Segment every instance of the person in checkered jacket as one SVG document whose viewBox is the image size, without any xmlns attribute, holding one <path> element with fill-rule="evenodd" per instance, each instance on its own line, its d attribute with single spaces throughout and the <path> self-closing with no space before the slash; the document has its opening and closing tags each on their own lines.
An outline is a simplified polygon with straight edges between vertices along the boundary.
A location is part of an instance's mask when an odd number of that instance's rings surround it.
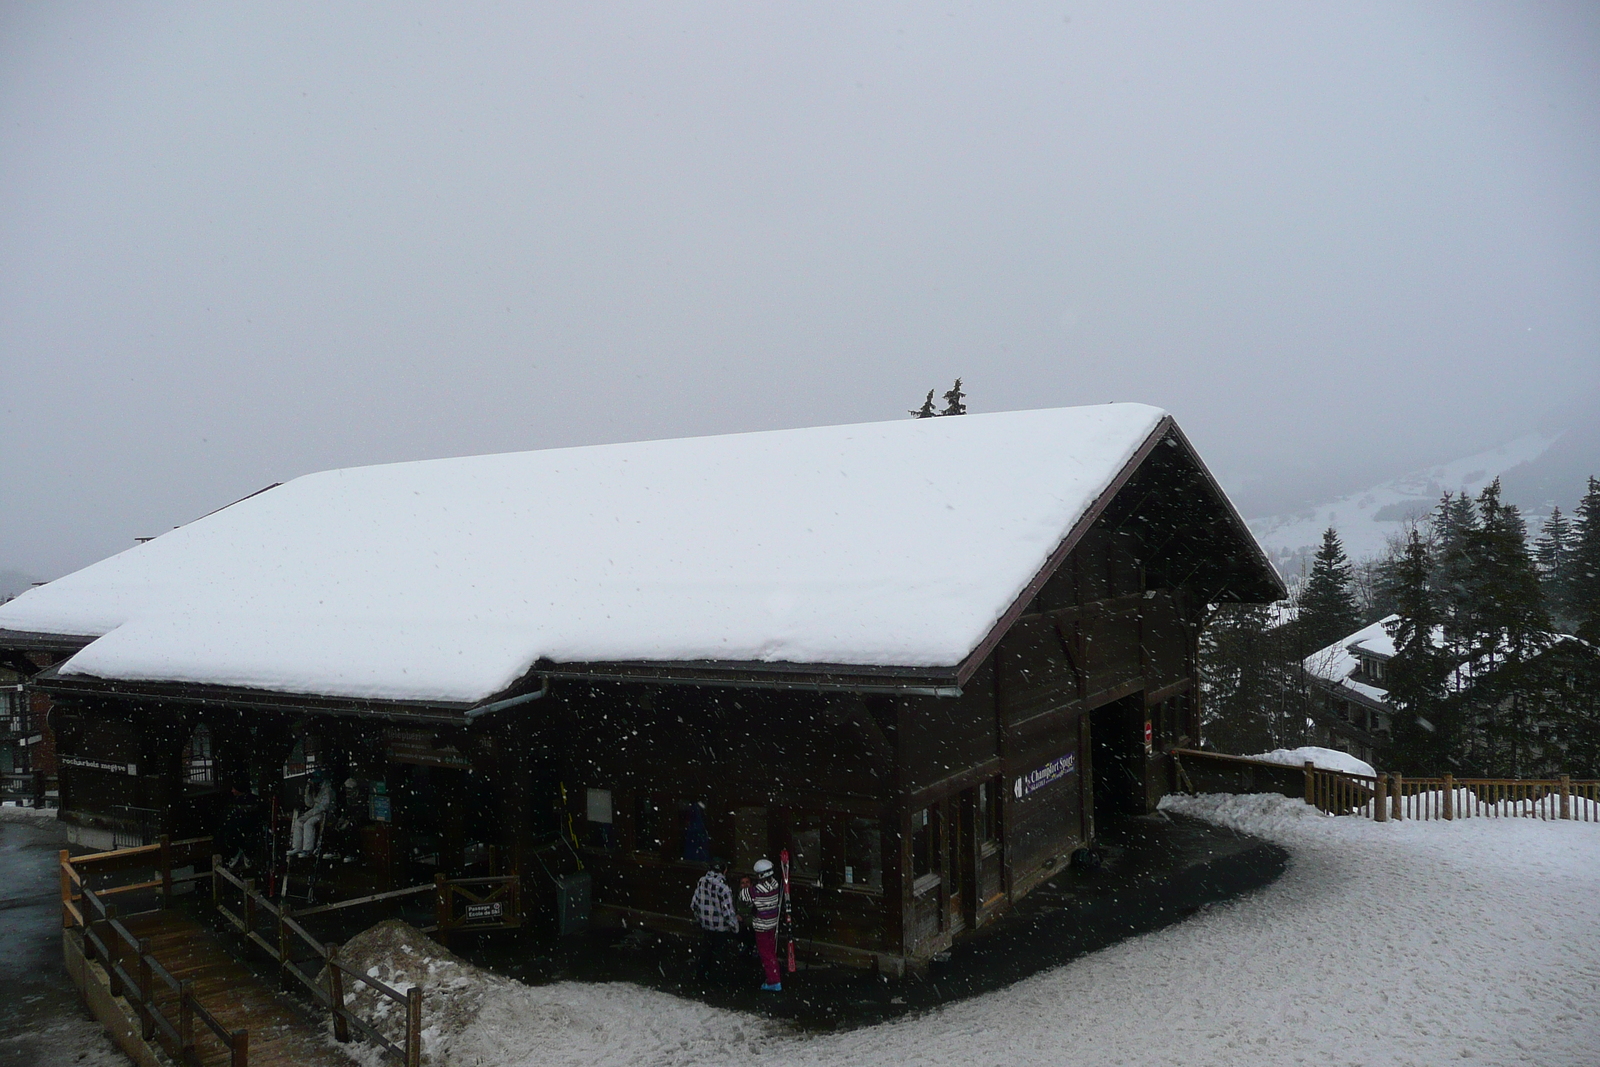
<svg viewBox="0 0 1600 1067">
<path fill-rule="evenodd" d="M 726 881 L 727 861 L 714 857 L 709 870 L 698 881 L 691 903 L 691 909 L 702 937 L 696 979 L 702 984 L 709 982 L 714 974 L 722 978 L 727 957 L 739 928 L 739 921 L 734 905 L 732 892 Z"/>
</svg>

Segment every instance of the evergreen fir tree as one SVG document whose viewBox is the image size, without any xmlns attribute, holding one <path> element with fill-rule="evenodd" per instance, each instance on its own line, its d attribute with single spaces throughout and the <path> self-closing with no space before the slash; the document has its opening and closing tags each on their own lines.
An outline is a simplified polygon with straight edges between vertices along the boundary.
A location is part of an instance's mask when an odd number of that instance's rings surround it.
<svg viewBox="0 0 1600 1067">
<path fill-rule="evenodd" d="M 1470 645 L 1473 680 L 1467 702 L 1475 717 L 1463 756 L 1468 768 L 1487 774 L 1520 775 L 1533 745 L 1531 711 L 1537 700 L 1537 682 L 1522 668 L 1548 644 L 1549 619 L 1543 603 L 1538 574 L 1528 548 L 1526 527 L 1516 506 L 1502 503 L 1498 478 L 1483 490 L 1477 502 L 1480 524 L 1470 537 L 1475 570 L 1468 588 L 1469 611 L 1476 624 Z"/>
<path fill-rule="evenodd" d="M 1570 625 L 1571 583 L 1575 545 L 1572 522 L 1556 506 L 1542 528 L 1541 536 L 1536 540 L 1534 553 L 1547 608 L 1558 624 Z"/>
<path fill-rule="evenodd" d="M 959 415 L 965 414 L 967 409 L 964 400 L 965 395 L 962 391 L 962 380 L 957 377 L 951 390 L 942 395 L 947 407 L 939 414 L 946 416 Z"/>
<path fill-rule="evenodd" d="M 1352 586 L 1352 568 L 1335 529 L 1331 527 L 1324 532 L 1322 545 L 1315 557 L 1311 572 L 1298 599 L 1299 610 L 1295 625 L 1308 652 L 1317 650 L 1355 631 L 1361 624 Z"/>
<path fill-rule="evenodd" d="M 1386 626 L 1397 651 L 1388 665 L 1388 700 L 1391 707 L 1391 758 L 1402 773 L 1432 773 L 1448 764 L 1455 742 L 1451 710 L 1446 707 L 1444 683 L 1449 669 L 1434 638 L 1440 622 L 1429 583 L 1431 567 L 1428 550 L 1419 533 L 1413 529 L 1393 573 L 1393 590 L 1398 618 Z"/>
<path fill-rule="evenodd" d="M 1306 702 L 1297 660 L 1289 653 L 1285 627 L 1273 625 L 1273 609 L 1266 605 L 1228 605 L 1215 606 L 1202 631 L 1199 662 L 1203 715 L 1202 733 L 1208 747 L 1235 754 L 1253 753 L 1300 746 L 1308 741 Z"/>
<path fill-rule="evenodd" d="M 1578 518 L 1572 538 L 1571 573 L 1568 587 L 1570 618 L 1576 625 L 1578 636 L 1594 645 L 1600 645 L 1600 480 L 1592 476 L 1588 480 L 1586 494 L 1576 509 Z"/>
<path fill-rule="evenodd" d="M 1475 535 L 1478 526 L 1477 513 L 1470 498 L 1464 492 L 1458 495 L 1444 494 L 1434 514 L 1435 562 L 1432 582 L 1442 629 L 1444 645 L 1455 663 L 1466 662 L 1472 654 L 1477 627 L 1473 612 L 1475 601 L 1472 593 L 1476 580 Z"/>
<path fill-rule="evenodd" d="M 918 409 L 910 410 L 909 413 L 914 417 L 919 419 L 936 417 L 938 413 L 934 407 L 934 394 L 935 390 L 930 389 L 922 406 Z"/>
</svg>

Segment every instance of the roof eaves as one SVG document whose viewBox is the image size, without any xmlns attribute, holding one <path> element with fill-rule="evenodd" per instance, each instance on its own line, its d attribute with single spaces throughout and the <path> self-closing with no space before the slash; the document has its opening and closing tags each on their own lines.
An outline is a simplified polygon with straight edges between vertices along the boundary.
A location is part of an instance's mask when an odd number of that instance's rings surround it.
<svg viewBox="0 0 1600 1067">
<path fill-rule="evenodd" d="M 124 700 L 145 703 L 170 703 L 298 714 L 318 713 L 330 715 L 461 724 L 470 722 L 471 703 L 382 700 L 289 693 L 239 687 L 177 682 L 134 682 L 83 675 L 61 676 L 58 665 L 36 674 L 30 685 L 55 697 Z"/>
</svg>

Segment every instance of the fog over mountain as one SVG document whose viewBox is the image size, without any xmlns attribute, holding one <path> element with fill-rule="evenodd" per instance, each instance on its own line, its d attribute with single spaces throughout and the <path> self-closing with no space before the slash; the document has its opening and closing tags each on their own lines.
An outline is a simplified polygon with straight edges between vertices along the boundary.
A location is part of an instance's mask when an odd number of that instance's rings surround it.
<svg viewBox="0 0 1600 1067">
<path fill-rule="evenodd" d="M 312 470 L 414 458 L 904 417 L 928 389 L 964 377 L 974 412 L 1135 399 L 1171 409 L 1247 515 L 1288 515 L 1538 433 L 1569 433 L 1505 478 L 1512 499 L 1560 499 L 1595 448 L 1600 329 L 1600 7 L 1587 3 L 916 4 L 873 2 L 771 9 L 731 3 L 546 6 L 4 5 L 0 24 L 0 569 L 54 578 L 258 489 Z"/>
</svg>

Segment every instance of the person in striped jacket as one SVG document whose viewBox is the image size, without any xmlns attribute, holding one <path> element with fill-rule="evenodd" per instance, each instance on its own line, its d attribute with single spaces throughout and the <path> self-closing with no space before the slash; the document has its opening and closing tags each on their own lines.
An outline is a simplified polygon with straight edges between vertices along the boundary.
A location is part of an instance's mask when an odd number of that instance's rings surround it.
<svg viewBox="0 0 1600 1067">
<path fill-rule="evenodd" d="M 752 868 L 757 880 L 751 888 L 741 890 L 741 894 L 751 905 L 753 912 L 752 923 L 765 980 L 761 990 L 773 992 L 782 991 L 776 945 L 776 935 L 781 907 L 781 891 L 780 884 L 770 860 L 762 858 Z"/>
</svg>

